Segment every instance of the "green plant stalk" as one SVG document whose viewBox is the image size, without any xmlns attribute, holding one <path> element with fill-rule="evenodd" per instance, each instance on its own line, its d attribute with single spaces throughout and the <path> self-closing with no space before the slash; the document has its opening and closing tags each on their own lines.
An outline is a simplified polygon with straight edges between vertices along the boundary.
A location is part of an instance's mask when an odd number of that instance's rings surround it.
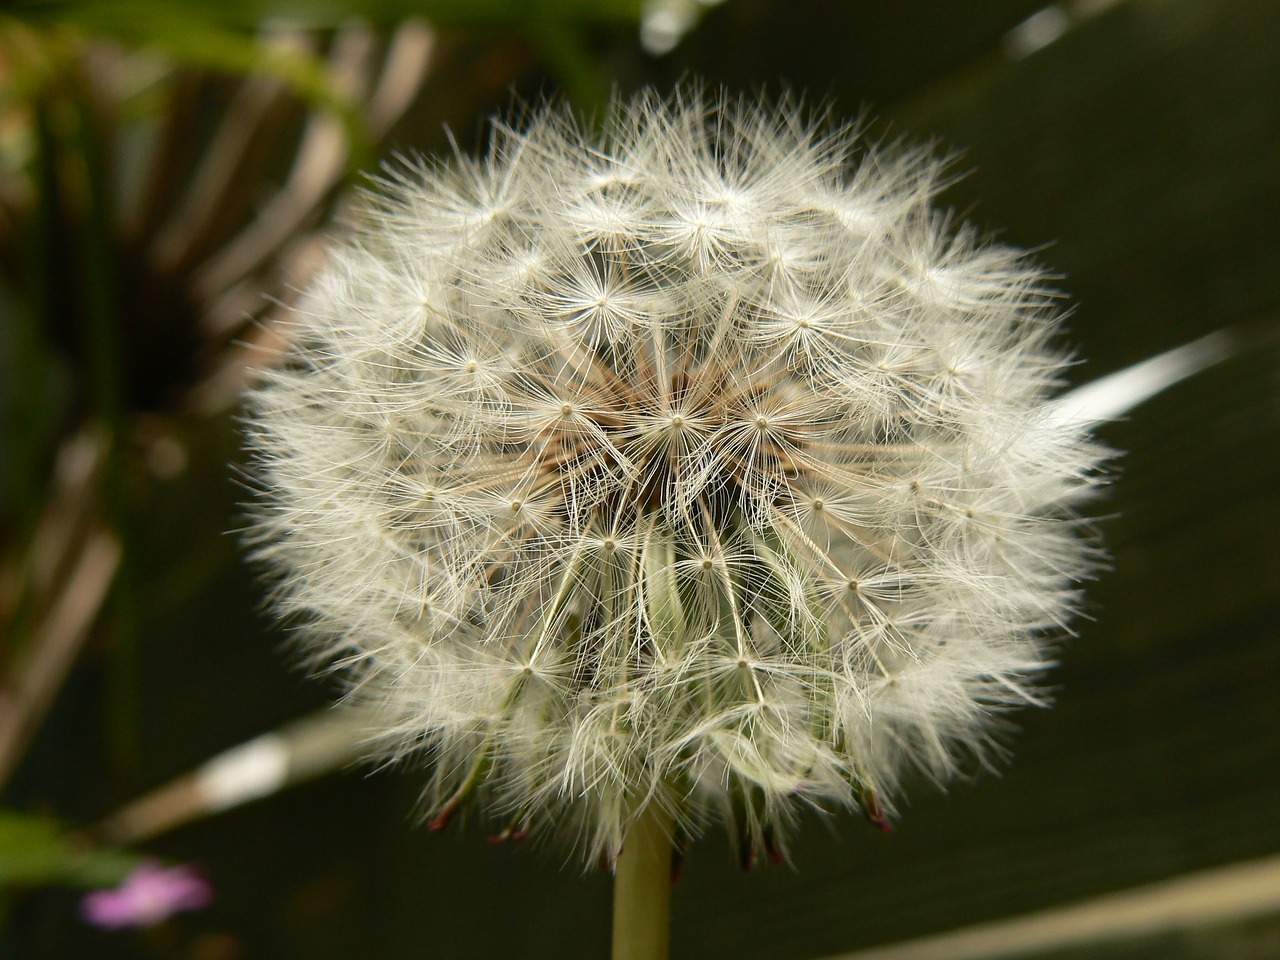
<svg viewBox="0 0 1280 960">
<path fill-rule="evenodd" d="M 669 923 L 672 875 L 672 815 L 655 802 L 650 802 L 628 829 L 622 850 L 615 865 L 612 960 L 667 960 L 669 947 Z"/>
<path fill-rule="evenodd" d="M 107 126 L 109 119 L 96 110 L 86 76 L 83 93 L 68 96 L 77 118 L 65 145 L 79 161 L 75 169 L 83 196 L 82 223 L 78 225 L 83 295 L 78 306 L 84 316 L 91 409 L 108 431 L 109 445 L 101 492 L 106 522 L 118 532 L 124 547 L 107 606 L 111 641 L 107 683 L 109 688 L 107 736 L 118 769 L 133 772 L 138 763 L 139 666 L 136 581 L 131 547 L 134 540 L 133 508 L 127 473 L 126 452 L 131 425 L 124 348 L 125 313 L 117 271 Z"/>
</svg>

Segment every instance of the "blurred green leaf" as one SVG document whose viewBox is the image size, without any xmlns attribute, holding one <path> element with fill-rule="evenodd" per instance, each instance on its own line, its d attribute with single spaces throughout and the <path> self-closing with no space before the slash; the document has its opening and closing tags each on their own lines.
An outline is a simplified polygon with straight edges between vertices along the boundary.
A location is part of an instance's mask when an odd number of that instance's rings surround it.
<svg viewBox="0 0 1280 960">
<path fill-rule="evenodd" d="M 70 834 L 64 826 L 54 819 L 7 810 L 0 812 L 0 889 L 30 887 L 54 884 L 85 888 L 96 888 L 117 884 L 142 861 L 140 856 L 124 851 L 92 847 Z"/>
<path fill-rule="evenodd" d="M 180 12 L 189 16 L 206 17 L 225 26 L 251 28 L 274 19 L 315 26 L 334 25 L 348 19 L 357 18 L 383 24 L 411 17 L 422 17 L 442 26 L 503 26 L 548 19 L 573 20 L 588 22 L 623 22 L 639 20 L 641 0 L 188 0 L 184 2 L 120 3 L 113 0 L 36 0 L 18 5 L 18 10 L 78 18 L 91 17 L 101 22 L 130 20 L 140 5 L 169 14 Z"/>
<path fill-rule="evenodd" d="M 353 168 L 367 160 L 371 142 L 361 108 L 334 83 L 321 56 L 306 50 L 266 42 L 251 20 L 241 24 L 235 17 L 220 15 L 216 5 L 204 3 L 178 4 L 154 0 L 122 0 L 110 3 L 87 3 L 29 4 L 28 10 L 56 14 L 59 23 L 91 35 L 112 37 L 130 46 L 159 52 L 182 64 L 235 75 L 265 76 L 279 80 L 315 110 L 330 111 L 340 119 L 350 141 Z"/>
</svg>

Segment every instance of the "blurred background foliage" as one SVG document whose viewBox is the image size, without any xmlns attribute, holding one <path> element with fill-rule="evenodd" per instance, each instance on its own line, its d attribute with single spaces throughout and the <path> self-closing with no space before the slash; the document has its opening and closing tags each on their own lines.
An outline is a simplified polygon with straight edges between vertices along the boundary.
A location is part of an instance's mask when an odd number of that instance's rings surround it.
<svg viewBox="0 0 1280 960">
<path fill-rule="evenodd" d="M 891 836 L 842 817 L 812 817 L 789 867 L 741 875 L 721 836 L 696 845 L 675 895 L 675 957 L 801 958 L 844 953 L 1280 854 L 1280 22 L 1273 0 L 1115 0 L 867 3 L 814 0 L 187 0 L 45 0 L 0 12 L 0 790 L 0 956 L 20 958 L 598 957 L 607 944 L 608 877 L 564 872 L 555 853 L 487 843 L 477 824 L 437 836 L 413 825 L 418 778 L 412 771 L 330 773 L 217 816 L 201 816 L 186 775 L 220 752 L 284 724 L 298 781 L 340 763 L 342 731 L 311 719 L 332 692 L 294 669 L 235 546 L 238 391 L 282 350 L 278 321 L 319 263 L 361 176 L 388 154 L 421 151 L 479 147 L 486 117 L 512 100 L 562 94 L 589 111 L 620 90 L 696 75 L 749 94 L 788 85 L 869 120 L 873 139 L 938 140 L 965 174 L 943 199 L 1012 243 L 1040 248 L 1076 304 L 1070 324 L 1080 383 L 1219 329 L 1231 332 L 1232 356 L 1100 431 L 1124 455 L 1103 525 L 1114 559 L 1062 659 L 1055 709 L 1025 715 L 1004 777 L 982 774 L 942 796 L 923 784 Z M 144 855 L 200 864 L 217 891 L 215 905 L 145 934 L 99 932 L 77 919 L 79 889 L 118 881 Z M 1053 956 L 1257 958 L 1280 956 L 1280 918 L 1258 914 L 1189 929 L 1175 925 Z"/>
</svg>

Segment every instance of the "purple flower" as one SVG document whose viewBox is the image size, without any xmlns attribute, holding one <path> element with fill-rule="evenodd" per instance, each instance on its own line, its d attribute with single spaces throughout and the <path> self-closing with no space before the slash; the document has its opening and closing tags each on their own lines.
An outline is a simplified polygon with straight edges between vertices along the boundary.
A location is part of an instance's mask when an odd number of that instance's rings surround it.
<svg viewBox="0 0 1280 960">
<path fill-rule="evenodd" d="M 128 927 L 150 927 L 182 911 L 199 910 L 212 901 L 212 887 L 192 867 L 184 865 L 166 868 L 151 860 L 139 865 L 117 888 L 89 893 L 81 901 L 81 915 L 87 922 L 104 929 L 118 929 Z"/>
</svg>

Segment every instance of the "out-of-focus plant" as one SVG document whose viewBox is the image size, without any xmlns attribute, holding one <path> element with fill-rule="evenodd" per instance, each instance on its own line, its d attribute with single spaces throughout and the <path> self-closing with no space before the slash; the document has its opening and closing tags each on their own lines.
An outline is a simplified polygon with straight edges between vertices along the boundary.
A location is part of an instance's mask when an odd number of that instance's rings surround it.
<svg viewBox="0 0 1280 960">
<path fill-rule="evenodd" d="M 200 909 L 212 901 L 213 887 L 190 865 L 167 866 L 129 850 L 102 845 L 97 840 L 50 817 L 0 810 L 0 918 L 8 906 L 10 894 L 37 887 L 56 886 L 88 891 L 80 902 L 83 920 L 105 929 L 154 926 L 179 912 Z"/>
<path fill-rule="evenodd" d="M 358 169 L 371 167 L 378 145 L 423 91 L 423 81 L 439 59 L 439 24 L 455 29 L 451 37 L 518 37 L 571 88 L 604 96 L 584 45 L 591 30 L 635 22 L 639 2 L 469 2 L 354 4 L 99 2 L 27 3 L 0 18 L 0 424 L 5 450 L 0 473 L 0 786 L 9 778 L 87 640 L 98 636 L 109 653 L 108 728 L 118 770 L 130 768 L 136 695 L 135 640 L 142 609 L 129 546 L 155 484 L 183 472 L 190 423 L 229 410 L 252 367 L 273 361 L 284 344 L 273 319 L 322 260 L 326 230 Z M 486 61 L 484 81 L 450 85 L 452 100 L 494 95 L 532 60 L 511 51 Z"/>
<path fill-rule="evenodd" d="M 408 105 L 425 75 L 434 36 L 424 24 L 409 21 L 383 42 L 370 28 L 352 23 L 321 37 L 282 27 L 254 34 L 213 33 L 207 47 L 221 51 L 223 71 L 196 70 L 152 46 L 129 47 L 64 23 L 35 24 L 10 18 L 0 21 L 0 61 L 6 74 L 0 163 L 0 275 L 4 286 L 7 456 L 1 521 L 6 537 L 0 609 L 10 641 L 5 652 L 5 697 L 0 703 L 0 781 L 10 773 L 90 630 L 100 620 L 108 629 L 116 667 L 113 694 L 117 754 L 127 757 L 132 624 L 137 612 L 130 581 L 128 539 L 152 480 L 182 471 L 178 417 L 217 411 L 233 398 L 245 351 L 270 340 L 271 293 L 282 299 L 315 260 L 322 224 L 351 168 Z"/>
<path fill-rule="evenodd" d="M 268 24 L 287 23 L 299 29 L 324 30 L 355 19 L 386 32 L 408 19 L 422 19 L 441 29 L 488 37 L 516 35 L 528 43 L 556 75 L 556 80 L 577 102 L 603 104 L 609 80 L 591 49 L 591 37 L 599 30 L 633 29 L 643 16 L 646 32 L 652 33 L 655 15 L 659 26 L 670 21 L 675 10 L 676 40 L 695 23 L 701 0 L 488 0 L 323 0 L 314 3 L 307 0 L 196 0 L 185 4 L 168 0 L 29 0 L 24 9 L 59 23 L 68 24 L 98 36 L 111 36 L 132 45 L 164 50 L 185 64 L 253 73 L 264 69 L 259 51 L 245 49 L 239 38 Z M 282 71 L 323 99 L 331 95 L 320 77 L 305 65 L 285 63 L 266 67 Z"/>
<path fill-rule="evenodd" d="M 163 922 L 178 913 L 203 909 L 213 900 L 213 889 L 197 870 L 187 865 L 165 867 L 153 861 L 147 861 L 138 866 L 116 888 L 95 890 L 81 900 L 81 915 L 87 922 L 104 929 L 151 927 Z"/>
<path fill-rule="evenodd" d="M 121 850 L 97 848 L 86 837 L 77 835 L 64 825 L 49 817 L 26 815 L 10 811 L 0 811 L 0 890 L 55 884 L 81 888 L 93 888 L 111 885 L 121 881 L 143 862 L 138 855 Z"/>
</svg>

